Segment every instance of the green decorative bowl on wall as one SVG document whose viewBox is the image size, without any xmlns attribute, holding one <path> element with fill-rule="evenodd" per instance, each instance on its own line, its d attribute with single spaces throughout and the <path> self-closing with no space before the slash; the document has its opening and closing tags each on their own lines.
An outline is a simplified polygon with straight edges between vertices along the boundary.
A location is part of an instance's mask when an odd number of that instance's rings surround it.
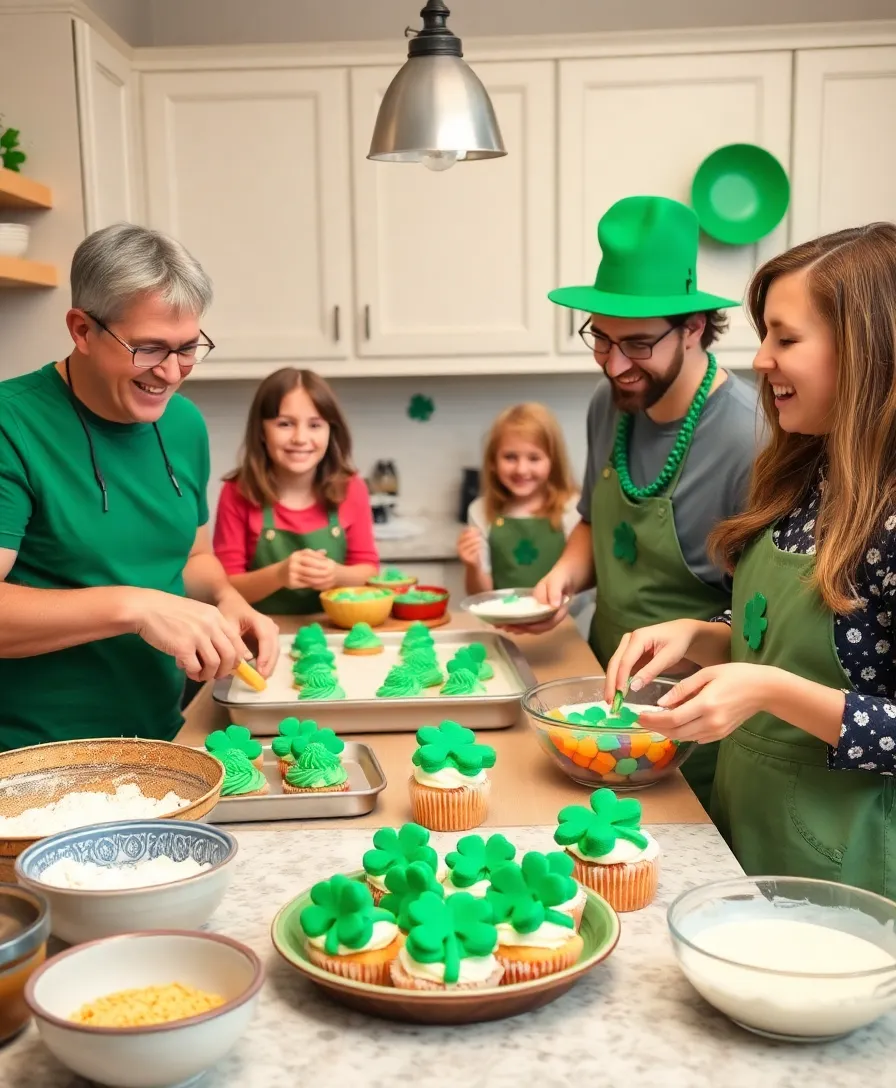
<svg viewBox="0 0 896 1088">
<path fill-rule="evenodd" d="M 789 206 L 790 186 L 786 172 L 778 160 L 764 148 L 751 144 L 732 144 L 717 149 L 702 162 L 693 179 L 691 201 L 702 230 L 717 241 L 732 245 L 749 245 L 769 234 L 782 220 Z"/>
</svg>

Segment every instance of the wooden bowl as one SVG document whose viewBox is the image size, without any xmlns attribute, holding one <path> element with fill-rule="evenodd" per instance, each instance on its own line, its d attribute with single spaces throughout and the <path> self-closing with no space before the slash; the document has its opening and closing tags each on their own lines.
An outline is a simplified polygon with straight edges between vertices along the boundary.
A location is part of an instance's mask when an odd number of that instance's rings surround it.
<svg viewBox="0 0 896 1088">
<path fill-rule="evenodd" d="M 404 621 L 422 621 L 438 619 L 446 614 L 450 593 L 445 587 L 426 585 L 418 585 L 413 588 L 418 591 L 426 591 L 442 595 L 439 601 L 420 603 L 407 603 L 400 600 L 398 595 L 393 603 L 392 614 L 393 618 Z"/>
<path fill-rule="evenodd" d="M 174 812 L 161 814 L 162 818 L 197 821 L 217 804 L 224 775 L 223 765 L 205 752 L 169 742 L 130 738 L 58 742 L 17 749 L 0 754 L 0 815 L 15 816 L 29 808 L 47 805 L 74 791 L 114 792 L 118 785 L 136 783 L 145 795 L 161 799 L 171 790 L 192 803 Z M 0 838 L 0 880 L 15 882 L 14 868 L 16 857 L 43 836 Z"/>
<path fill-rule="evenodd" d="M 274 918 L 271 934 L 274 946 L 280 955 L 311 982 L 335 1000 L 351 1008 L 387 1019 L 430 1024 L 462 1024 L 507 1018 L 536 1009 L 555 1000 L 570 989 L 576 981 L 611 954 L 619 940 L 620 924 L 617 914 L 604 899 L 586 887 L 587 898 L 580 933 L 584 941 L 584 949 L 578 962 L 566 970 L 537 980 L 478 991 L 410 991 L 357 982 L 339 977 L 313 965 L 308 959 L 299 924 L 299 914 L 310 902 L 310 888 L 284 906 Z M 354 879 L 363 879 L 364 873 L 347 874 Z"/>
<path fill-rule="evenodd" d="M 320 594 L 322 606 L 330 621 L 336 626 L 345 629 L 349 629 L 358 623 L 364 622 L 373 627 L 382 625 L 389 617 L 393 608 L 394 594 L 389 590 L 385 596 L 370 599 L 348 600 L 333 600 L 334 596 L 342 592 L 350 591 L 363 592 L 366 587 L 335 587 Z M 371 588 L 384 589 L 384 587 L 372 587 Z"/>
</svg>

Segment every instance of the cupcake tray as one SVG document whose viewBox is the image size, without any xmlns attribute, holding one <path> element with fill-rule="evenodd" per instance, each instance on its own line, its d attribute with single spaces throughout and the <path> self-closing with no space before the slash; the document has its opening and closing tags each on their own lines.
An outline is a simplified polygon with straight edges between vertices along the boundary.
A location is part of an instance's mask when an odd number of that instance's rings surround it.
<svg viewBox="0 0 896 1088">
<path fill-rule="evenodd" d="M 341 760 L 348 774 L 349 790 L 343 792 L 296 794 L 284 793 L 276 755 L 266 746 L 263 750 L 265 775 L 271 787 L 270 794 L 239 797 L 223 797 L 205 818 L 207 822 L 218 824 L 347 817 L 367 814 L 375 808 L 378 796 L 386 788 L 386 777 L 374 752 L 368 745 L 358 742 L 346 741 Z"/>
<path fill-rule="evenodd" d="M 328 648 L 335 654 L 337 677 L 346 694 L 345 700 L 299 700 L 292 678 L 291 636 L 281 636 L 281 656 L 264 692 L 255 692 L 237 677 L 217 680 L 212 693 L 215 701 L 226 708 L 232 722 L 244 725 L 260 736 L 276 736 L 280 720 L 289 715 L 312 718 L 321 725 L 333 728 L 339 734 L 382 732 L 415 732 L 420 726 L 451 717 L 470 728 L 480 730 L 507 728 L 518 721 L 520 697 L 537 682 L 524 656 L 513 642 L 496 632 L 484 630 L 434 630 L 433 637 L 437 656 L 442 669 L 459 648 L 476 641 L 485 645 L 496 676 L 484 683 L 486 693 L 472 696 L 443 696 L 435 686 L 412 698 L 376 698 L 375 693 L 391 667 L 400 662 L 399 651 L 404 631 L 379 632 L 385 649 L 377 655 L 352 655 L 343 653 L 344 633 L 327 635 Z"/>
</svg>

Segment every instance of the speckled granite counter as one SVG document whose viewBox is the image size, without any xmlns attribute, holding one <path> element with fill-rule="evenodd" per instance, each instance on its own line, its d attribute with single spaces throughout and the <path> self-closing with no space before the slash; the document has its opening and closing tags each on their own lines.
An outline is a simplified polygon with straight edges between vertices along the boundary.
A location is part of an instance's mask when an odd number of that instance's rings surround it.
<svg viewBox="0 0 896 1088">
<path fill-rule="evenodd" d="M 370 839 L 370 831 L 238 832 L 241 848 L 234 882 L 211 927 L 248 943 L 263 955 L 269 972 L 256 1021 L 234 1054 L 201 1081 L 203 1088 L 296 1088 L 300 1086 L 391 1088 L 406 1082 L 420 1088 L 462 1084 L 466 1088 L 514 1088 L 525 1081 L 542 1088 L 742 1088 L 867 1088 L 892 1083 L 896 1043 L 896 1015 L 833 1045 L 805 1046 L 770 1043 L 741 1031 L 701 1001 L 676 968 L 666 929 L 664 908 L 689 885 L 738 874 L 737 864 L 711 825 L 660 825 L 652 829 L 663 847 L 665 863 L 657 903 L 639 914 L 624 915 L 620 944 L 612 956 L 554 1004 L 514 1020 L 457 1028 L 405 1025 L 372 1019 L 330 1003 L 278 958 L 269 941 L 270 922 L 279 907 L 307 885 L 336 871 L 355 868 Z M 85 1082 L 67 1073 L 46 1053 L 33 1027 L 0 1054 L 0 1084 L 14 1088 L 82 1088 Z M 551 842 L 548 828 L 503 829 L 521 849 L 546 849 Z M 456 837 L 436 835 L 437 847 Z"/>
</svg>

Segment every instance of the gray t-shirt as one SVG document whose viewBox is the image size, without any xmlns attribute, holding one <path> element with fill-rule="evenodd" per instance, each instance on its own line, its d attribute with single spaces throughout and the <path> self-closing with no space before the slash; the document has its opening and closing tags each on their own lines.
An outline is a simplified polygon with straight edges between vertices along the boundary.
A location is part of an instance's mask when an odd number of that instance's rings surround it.
<svg viewBox="0 0 896 1088">
<path fill-rule="evenodd" d="M 758 450 L 761 428 L 756 387 L 729 373 L 728 378 L 708 399 L 701 416 L 679 480 L 671 499 L 677 535 L 685 562 L 694 575 L 708 584 L 730 591 L 731 579 L 715 566 L 706 553 L 706 538 L 718 522 L 740 511 L 745 504 L 753 461 Z M 600 472 L 609 462 L 618 419 L 608 380 L 602 379 L 591 401 L 587 419 L 588 457 L 579 509 L 583 521 L 591 523 L 591 496 Z M 658 424 L 642 411 L 636 415 L 629 445 L 629 471 L 635 486 L 644 487 L 659 475 L 677 435 L 682 420 Z"/>
</svg>

